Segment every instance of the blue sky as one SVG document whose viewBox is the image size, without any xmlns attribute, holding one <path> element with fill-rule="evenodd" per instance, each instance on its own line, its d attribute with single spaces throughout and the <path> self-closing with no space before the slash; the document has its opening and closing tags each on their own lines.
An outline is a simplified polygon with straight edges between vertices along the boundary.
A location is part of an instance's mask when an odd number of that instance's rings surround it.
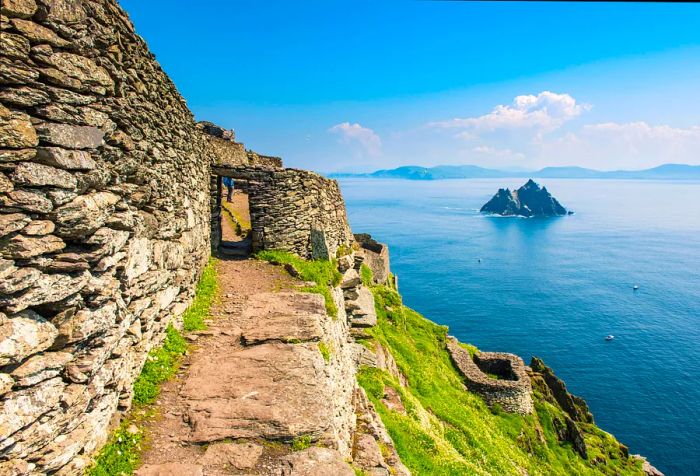
<svg viewBox="0 0 700 476">
<path fill-rule="evenodd" d="M 283 156 L 287 165 L 322 171 L 361 171 L 407 164 L 430 165 L 467 163 L 490 167 L 536 168 L 549 165 L 578 165 L 601 169 L 644 168 L 668 162 L 700 164 L 700 5 L 686 4 L 451 2 L 428 1 L 338 2 L 329 1 L 275 2 L 200 1 L 122 0 L 123 6 L 200 121 L 206 119 L 236 130 L 238 139 L 259 152 Z"/>
</svg>

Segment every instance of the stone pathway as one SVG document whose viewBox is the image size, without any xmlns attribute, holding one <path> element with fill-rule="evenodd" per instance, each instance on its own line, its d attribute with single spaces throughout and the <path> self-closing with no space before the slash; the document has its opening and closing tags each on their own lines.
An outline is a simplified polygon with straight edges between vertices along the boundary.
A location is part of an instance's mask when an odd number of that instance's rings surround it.
<svg viewBox="0 0 700 476">
<path fill-rule="evenodd" d="M 208 329 L 189 336 L 195 347 L 186 358 L 176 379 L 165 384 L 157 404 L 160 417 L 147 426 L 148 448 L 143 455 L 143 465 L 137 472 L 139 476 L 253 474 L 260 475 L 355 475 L 338 451 L 320 446 L 293 453 L 290 444 L 294 438 L 308 436 L 315 442 L 333 447 L 334 435 L 344 430 L 337 422 L 337 402 L 332 398 L 340 389 L 332 387 L 337 376 L 329 377 L 329 366 L 319 350 L 319 340 L 328 339 L 328 321 L 322 296 L 294 290 L 301 284 L 286 274 L 282 268 L 254 260 L 221 260 L 217 263 L 221 298 L 212 308 L 212 319 Z"/>
</svg>

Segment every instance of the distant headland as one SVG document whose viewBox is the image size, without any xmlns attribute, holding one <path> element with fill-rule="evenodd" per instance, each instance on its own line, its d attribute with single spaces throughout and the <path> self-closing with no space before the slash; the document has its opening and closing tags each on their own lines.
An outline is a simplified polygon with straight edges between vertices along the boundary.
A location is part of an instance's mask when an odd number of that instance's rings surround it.
<svg viewBox="0 0 700 476">
<path fill-rule="evenodd" d="M 574 166 L 568 167 L 548 167 L 535 171 L 513 171 L 484 168 L 472 165 L 446 165 L 431 167 L 414 166 L 410 165 L 391 169 L 384 169 L 369 173 L 339 173 L 329 174 L 330 178 L 391 178 L 396 179 L 419 180 L 461 179 L 472 178 L 515 178 L 522 177 L 547 178 L 610 179 L 663 180 L 700 180 L 700 165 L 670 164 L 665 164 L 651 169 L 636 170 L 601 171 Z"/>
<path fill-rule="evenodd" d="M 480 212 L 509 216 L 538 217 L 560 216 L 573 213 L 568 211 L 547 191 L 546 187 L 541 187 L 531 179 L 517 190 L 501 189 L 481 208 Z"/>
</svg>

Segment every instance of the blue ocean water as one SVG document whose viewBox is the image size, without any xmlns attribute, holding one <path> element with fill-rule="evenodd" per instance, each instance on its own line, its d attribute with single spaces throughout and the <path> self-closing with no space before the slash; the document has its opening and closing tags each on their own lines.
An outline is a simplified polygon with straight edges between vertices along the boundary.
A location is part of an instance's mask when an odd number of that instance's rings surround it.
<svg viewBox="0 0 700 476">
<path fill-rule="evenodd" d="M 500 187 L 518 188 L 524 179 L 494 179 L 419 181 L 364 179 L 342 179 L 341 185 L 353 231 L 371 233 L 375 238 L 390 245 L 391 264 L 406 304 L 438 323 L 448 325 L 453 335 L 484 350 L 516 352 L 528 363 L 532 354 L 541 357 L 567 384 L 570 391 L 587 399 L 598 425 L 612 433 L 634 453 L 641 453 L 668 475 L 700 475 L 700 186 L 700 182 L 683 182 L 544 179 L 540 181 L 566 207 L 577 212 L 573 216 L 545 219 L 486 217 L 477 211 Z M 603 337 L 612 333 L 616 338 L 608 343 Z"/>
</svg>

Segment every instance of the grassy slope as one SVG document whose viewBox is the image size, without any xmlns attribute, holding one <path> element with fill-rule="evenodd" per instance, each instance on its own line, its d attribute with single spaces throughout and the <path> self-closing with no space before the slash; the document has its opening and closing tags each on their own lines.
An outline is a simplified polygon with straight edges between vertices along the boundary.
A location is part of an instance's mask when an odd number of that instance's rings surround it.
<svg viewBox="0 0 700 476">
<path fill-rule="evenodd" d="M 134 385 L 133 409 L 112 434 L 107 442 L 96 455 L 94 463 L 86 472 L 90 476 L 130 475 L 140 465 L 140 453 L 145 437 L 142 425 L 157 414 L 152 406 L 160 392 L 160 385 L 174 376 L 187 349 L 187 344 L 181 333 L 169 324 L 163 345 L 154 349 L 150 352 L 142 370 Z M 209 315 L 209 311 L 217 291 L 217 276 L 213 258 L 204 269 L 196 290 L 195 299 L 183 316 L 183 327 L 185 331 L 202 330 L 206 328 L 204 321 Z"/>
<path fill-rule="evenodd" d="M 568 444 L 559 444 L 551 421 L 562 414 L 562 410 L 535 393 L 536 415 L 523 417 L 490 410 L 479 396 L 464 390 L 461 377 L 454 368 L 444 347 L 447 328 L 429 321 L 411 309 L 402 306 L 400 295 L 384 286 L 373 286 L 379 322 L 370 332 L 376 340 L 391 351 L 401 372 L 408 378 L 409 386 L 403 389 L 394 378 L 384 371 L 365 367 L 360 370 L 358 380 L 374 404 L 393 439 L 402 460 L 415 475 L 513 475 L 600 474 L 613 475 L 641 474 L 640 463 L 622 457 L 619 443 L 610 435 L 591 425 L 583 425 L 589 454 L 588 461 L 579 457 Z M 381 402 L 384 386 L 390 386 L 399 391 L 407 411 L 406 416 L 390 410 Z"/>
</svg>

